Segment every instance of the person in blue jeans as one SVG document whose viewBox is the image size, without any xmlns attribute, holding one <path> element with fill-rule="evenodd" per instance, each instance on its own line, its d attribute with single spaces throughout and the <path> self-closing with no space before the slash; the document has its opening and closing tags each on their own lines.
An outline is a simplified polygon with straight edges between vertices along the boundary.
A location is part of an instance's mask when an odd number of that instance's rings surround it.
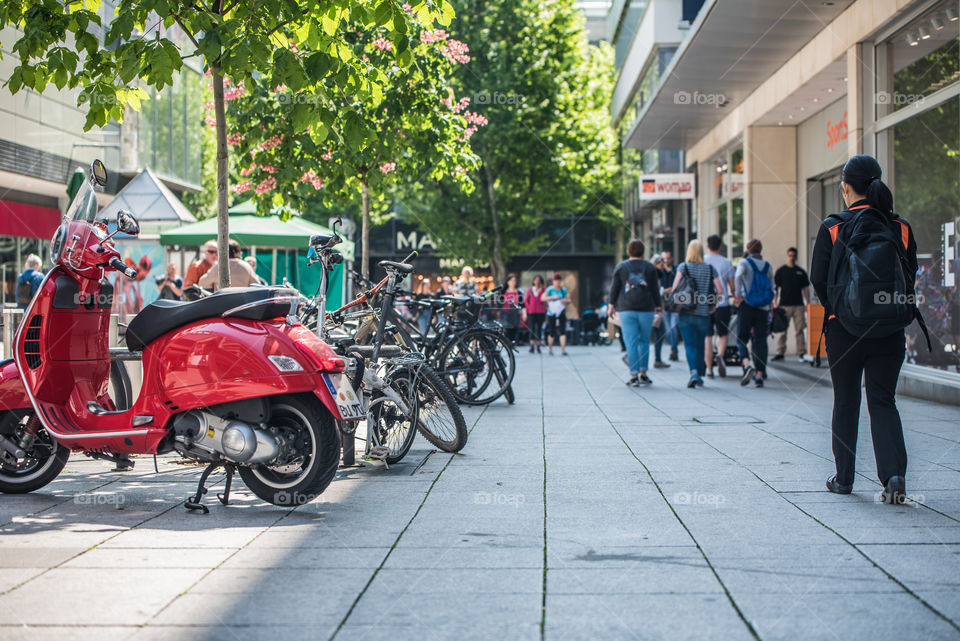
<svg viewBox="0 0 960 641">
<path fill-rule="evenodd" d="M 683 279 L 691 279 L 693 285 L 694 297 L 692 302 L 696 304 L 689 311 L 678 313 L 678 325 L 683 338 L 687 363 L 690 371 L 690 377 L 687 388 L 702 387 L 705 370 L 705 345 L 706 335 L 709 328 L 709 316 L 716 307 L 718 294 L 724 290 L 716 269 L 711 265 L 704 262 L 704 252 L 702 243 L 698 240 L 691 240 L 688 245 L 685 262 L 679 266 L 669 293 L 677 289 Z"/>
<path fill-rule="evenodd" d="M 633 387 L 652 384 L 651 379 L 647 375 L 649 359 L 651 330 L 655 319 L 661 312 L 660 284 L 656 268 L 650 262 L 643 259 L 645 247 L 641 240 L 633 239 L 628 243 L 627 250 L 629 258 L 615 267 L 611 286 L 610 303 L 614 308 L 620 321 L 621 329 L 627 353 L 627 359 L 630 375 L 627 385 Z"/>
<path fill-rule="evenodd" d="M 664 310 L 663 317 L 663 322 L 664 330 L 670 346 L 669 361 L 678 361 L 678 348 L 680 333 L 678 327 L 678 314 Z M 676 270 L 673 264 L 671 251 L 662 251 L 661 256 L 663 263 L 662 267 L 658 268 L 661 284 L 661 295 L 667 290 L 671 288 L 675 279 Z"/>
<path fill-rule="evenodd" d="M 662 356 L 662 349 L 664 340 L 667 336 L 666 325 L 668 316 L 674 316 L 663 310 L 660 322 L 654 321 L 653 331 L 654 355 L 654 368 L 670 368 L 669 364 L 663 361 Z M 661 278 L 664 262 L 661 254 L 655 254 L 652 258 L 652 262 L 658 273 L 661 283 L 661 292 L 663 291 L 662 278 Z"/>
</svg>

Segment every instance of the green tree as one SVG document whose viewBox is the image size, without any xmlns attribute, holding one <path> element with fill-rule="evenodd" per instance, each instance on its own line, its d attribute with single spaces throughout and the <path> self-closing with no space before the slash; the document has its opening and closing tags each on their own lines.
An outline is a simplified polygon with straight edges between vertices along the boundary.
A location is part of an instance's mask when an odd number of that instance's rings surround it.
<svg viewBox="0 0 960 641">
<path fill-rule="evenodd" d="M 470 141 L 481 162 L 473 177 L 479 188 L 468 195 L 454 188 L 449 180 L 409 186 L 402 201 L 409 206 L 411 217 L 435 238 L 442 254 L 492 266 L 494 278 L 501 281 L 506 276 L 506 261 L 510 255 L 539 248 L 544 240 L 532 234 L 543 215 L 591 213 L 613 221 L 619 219 L 619 188 L 615 138 L 609 122 L 609 102 L 612 89 L 612 58 L 609 50 L 588 45 L 581 15 L 571 0 L 458 0 L 454 34 L 474 34 L 473 60 L 459 69 L 452 84 L 457 94 L 466 98 L 489 122 Z"/>
<path fill-rule="evenodd" d="M 380 26 L 393 46 L 392 50 L 402 65 L 412 59 L 407 33 L 411 17 L 397 0 L 120 0 L 113 16 L 102 17 L 100 0 L 8 0 L 0 4 L 0 28 L 14 26 L 22 33 L 11 49 L 20 57 L 6 85 L 13 94 L 25 87 L 41 92 L 52 82 L 58 89 L 82 87 L 80 102 L 87 110 L 85 128 L 122 120 L 127 105 L 137 110 L 146 94 L 141 85 L 160 89 L 171 84 L 186 57 L 198 57 L 212 74 L 217 152 L 217 202 L 220 287 L 229 286 L 228 251 L 228 155 L 224 100 L 224 77 L 252 84 L 255 74 L 271 74 L 293 89 L 333 87 L 351 96 L 378 92 L 377 79 L 367 78 L 341 28 L 345 24 Z M 453 11 L 447 0 L 410 0 L 412 14 L 422 23 L 449 24 Z M 315 109 L 305 116 L 317 129 L 334 127 L 331 109 Z"/>
<path fill-rule="evenodd" d="M 318 194 L 343 206 L 358 202 L 361 213 L 361 271 L 367 276 L 372 200 L 379 202 L 381 211 L 389 202 L 388 190 L 402 180 L 447 179 L 459 190 L 470 191 L 469 173 L 479 165 L 468 140 L 486 120 L 460 103 L 454 103 L 447 78 L 456 65 L 468 62 L 468 46 L 412 16 L 408 47 L 400 57 L 393 54 L 394 46 L 384 28 L 349 24 L 343 36 L 366 77 L 374 83 L 368 91 L 364 86 L 353 95 L 328 85 L 297 90 L 275 75 L 265 75 L 235 100 L 229 100 L 228 119 L 234 132 L 228 141 L 236 145 L 243 180 L 233 188 L 238 193 L 250 192 L 261 210 L 267 211 L 282 203 L 300 209 Z M 319 124 L 312 112 L 318 109 L 327 113 Z"/>
</svg>

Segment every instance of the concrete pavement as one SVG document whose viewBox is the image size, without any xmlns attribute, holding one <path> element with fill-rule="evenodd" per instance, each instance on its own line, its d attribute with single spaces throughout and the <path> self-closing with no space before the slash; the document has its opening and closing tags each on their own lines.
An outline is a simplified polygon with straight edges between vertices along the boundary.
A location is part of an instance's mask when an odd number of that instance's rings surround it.
<svg viewBox="0 0 960 641">
<path fill-rule="evenodd" d="M 652 388 L 627 389 L 619 351 L 612 347 L 571 347 L 569 357 L 518 355 L 517 404 L 464 409 L 472 432 L 462 455 L 434 453 L 419 436 L 407 460 L 386 470 L 379 463 L 342 471 L 321 499 L 296 510 L 263 504 L 238 484 L 231 507 L 221 507 L 209 493 L 210 515 L 188 514 L 181 503 L 193 489 L 201 469 L 161 460 L 159 475 L 144 456 L 133 473 L 114 474 L 106 463 L 74 458 L 60 478 L 38 494 L 0 497 L 0 639 L 338 639 L 689 639 L 960 639 L 960 427 L 960 408 L 903 398 L 900 404 L 907 428 L 909 505 L 897 508 L 879 504 L 868 428 L 861 429 L 856 492 L 847 498 L 826 493 L 823 483 L 833 470 L 829 436 L 830 388 L 773 369 L 765 389 L 741 388 L 736 378 L 708 381 L 704 389 L 687 390 L 684 364 L 651 372 Z"/>
</svg>

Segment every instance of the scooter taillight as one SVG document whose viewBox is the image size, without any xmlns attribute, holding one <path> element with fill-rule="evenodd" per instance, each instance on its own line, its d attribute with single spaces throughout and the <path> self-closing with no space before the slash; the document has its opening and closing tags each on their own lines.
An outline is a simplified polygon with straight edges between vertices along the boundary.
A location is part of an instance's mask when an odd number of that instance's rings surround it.
<svg viewBox="0 0 960 641">
<path fill-rule="evenodd" d="M 309 361 L 316 371 L 333 372 L 342 372 L 345 368 L 345 362 L 342 358 L 338 357 L 332 349 L 322 343 L 319 343 L 324 354 L 318 354 L 311 344 L 296 341 L 295 344 L 297 348 Z"/>
<path fill-rule="evenodd" d="M 345 361 L 341 358 L 330 358 L 326 359 L 320 359 L 321 369 L 328 372 L 342 372 L 345 368 Z"/>
</svg>

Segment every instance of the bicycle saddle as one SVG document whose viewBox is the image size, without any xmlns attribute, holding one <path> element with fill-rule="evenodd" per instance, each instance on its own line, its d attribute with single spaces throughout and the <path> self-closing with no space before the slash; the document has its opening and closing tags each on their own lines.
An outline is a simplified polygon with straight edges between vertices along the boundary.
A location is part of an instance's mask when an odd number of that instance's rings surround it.
<svg viewBox="0 0 960 641">
<path fill-rule="evenodd" d="M 411 273 L 414 269 L 413 265 L 409 264 L 386 260 L 381 260 L 377 265 L 386 269 L 393 269 L 400 273 L 407 274 Z"/>
</svg>

